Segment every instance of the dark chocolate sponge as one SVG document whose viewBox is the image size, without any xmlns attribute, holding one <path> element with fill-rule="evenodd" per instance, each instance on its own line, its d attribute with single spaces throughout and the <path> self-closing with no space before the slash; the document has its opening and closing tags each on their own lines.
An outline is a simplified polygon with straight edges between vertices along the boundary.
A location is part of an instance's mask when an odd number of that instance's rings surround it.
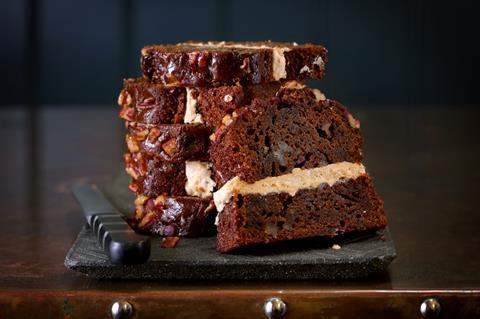
<svg viewBox="0 0 480 319">
<path fill-rule="evenodd" d="M 231 123 L 217 130 L 209 152 L 218 188 L 237 175 L 246 182 L 253 182 L 269 176 L 276 176 L 291 172 L 295 168 L 313 168 L 337 162 L 361 162 L 362 158 L 361 149 L 363 141 L 358 123 L 340 103 L 330 100 L 316 101 L 312 91 L 308 89 L 300 90 L 283 90 L 278 92 L 278 97 L 269 99 L 256 100 L 249 106 L 236 111 Z"/>
<path fill-rule="evenodd" d="M 162 85 L 158 85 L 152 84 L 140 78 L 141 79 L 130 79 L 124 80 L 123 88 L 118 98 L 118 103 L 120 107 L 119 117 L 127 121 L 149 124 L 166 124 L 183 123 L 183 119 L 185 111 L 186 95 L 185 88 L 171 87 L 166 87 Z"/>
<path fill-rule="evenodd" d="M 144 196 L 138 196 L 135 201 L 135 215 L 131 222 L 132 227 L 141 232 L 160 235 L 161 236 L 181 236 L 194 237 L 206 235 L 212 235 L 214 232 L 214 221 L 216 212 L 210 198 L 204 199 L 196 197 L 184 196 L 179 197 L 159 196 L 155 198 L 151 198 Z"/>
<path fill-rule="evenodd" d="M 382 201 L 374 190 L 371 178 L 367 175 L 363 175 L 357 178 L 335 183 L 332 187 L 324 183 L 317 188 L 299 190 L 293 197 L 286 193 L 273 193 L 265 195 L 256 194 L 236 195 L 225 207 L 220 213 L 217 238 L 217 250 L 221 252 L 229 252 L 237 248 L 257 244 L 262 244 L 294 239 L 321 236 L 333 237 L 338 235 L 355 231 L 373 230 L 385 227 L 387 222 Z"/>
<path fill-rule="evenodd" d="M 299 45 L 288 43 L 268 42 L 216 42 L 198 43 L 190 42 L 173 45 L 154 45 L 144 47 L 141 52 L 141 67 L 145 78 L 152 82 L 168 85 L 195 87 L 229 85 L 239 82 L 243 84 L 259 84 L 282 80 L 322 79 L 324 75 L 327 58 L 327 50 L 322 46 L 310 44 Z M 278 78 L 274 71 L 274 60 L 280 54 L 284 60 L 285 66 L 281 66 L 285 77 Z M 285 48 L 285 51 L 274 50 L 274 48 Z"/>
<path fill-rule="evenodd" d="M 274 97 L 281 88 L 281 84 L 277 82 L 260 85 L 255 85 L 243 86 L 239 84 L 230 86 L 223 86 L 211 88 L 198 88 L 192 89 L 192 94 L 197 100 L 197 110 L 201 114 L 206 126 L 212 130 L 214 130 L 222 125 L 222 121 L 225 116 L 231 114 L 242 107 L 250 105 L 254 99 L 264 99 Z"/>
<path fill-rule="evenodd" d="M 185 184 L 187 180 L 185 170 L 185 162 L 172 162 L 166 161 L 154 156 L 150 156 L 144 153 L 140 152 L 138 153 L 126 153 L 124 156 L 125 167 L 127 172 L 133 179 L 129 186 L 131 190 L 137 194 L 142 194 L 151 197 L 155 197 L 163 194 L 167 194 L 173 196 L 186 196 Z"/>
</svg>

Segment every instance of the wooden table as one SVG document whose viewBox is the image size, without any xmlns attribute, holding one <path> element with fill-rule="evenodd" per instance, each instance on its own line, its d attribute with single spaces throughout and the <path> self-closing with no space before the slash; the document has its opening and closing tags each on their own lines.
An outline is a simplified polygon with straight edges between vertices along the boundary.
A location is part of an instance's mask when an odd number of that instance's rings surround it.
<svg viewBox="0 0 480 319">
<path fill-rule="evenodd" d="M 480 108 L 456 106 L 444 107 L 377 107 L 352 107 L 355 115 L 361 119 L 365 140 L 364 152 L 367 166 L 385 203 L 398 256 L 386 273 L 367 280 L 336 282 L 304 281 L 247 282 L 243 281 L 201 282 L 97 281 L 65 269 L 63 259 L 84 222 L 81 213 L 70 192 L 71 183 L 81 180 L 108 178 L 121 169 L 121 156 L 124 148 L 122 123 L 117 119 L 115 107 L 44 108 L 33 114 L 21 108 L 0 111 L 0 129 L 4 147 L 1 153 L 1 186 L 2 219 L 0 225 L 0 318 L 109 318 L 112 302 L 125 299 L 134 306 L 137 318 L 219 318 L 263 318 L 263 302 L 270 297 L 280 297 L 287 305 L 286 318 L 357 318 L 421 318 L 420 305 L 426 297 L 435 297 L 441 304 L 441 318 L 480 318 L 480 312 L 480 180 L 480 153 L 479 130 Z"/>
</svg>

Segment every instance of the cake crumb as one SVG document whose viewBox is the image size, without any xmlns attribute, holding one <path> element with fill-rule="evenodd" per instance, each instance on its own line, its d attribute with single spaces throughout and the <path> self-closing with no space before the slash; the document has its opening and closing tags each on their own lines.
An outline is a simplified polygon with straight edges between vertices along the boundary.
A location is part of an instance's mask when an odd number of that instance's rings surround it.
<svg viewBox="0 0 480 319">
<path fill-rule="evenodd" d="M 337 244 L 334 244 L 332 247 L 332 249 L 337 250 L 341 249 L 341 246 Z"/>
<path fill-rule="evenodd" d="M 321 101 L 325 101 L 326 100 L 326 96 L 318 89 L 312 89 L 312 91 L 314 94 L 317 102 Z M 330 109 L 332 109 L 331 107 Z"/>
<path fill-rule="evenodd" d="M 347 115 L 348 121 L 349 123 L 352 128 L 354 128 L 359 129 L 360 127 L 360 121 L 359 121 L 356 119 L 350 114 Z"/>
<path fill-rule="evenodd" d="M 307 72 L 307 73 L 310 72 L 310 68 L 309 67 L 305 65 L 305 66 L 302 67 L 299 72 L 301 74 Z"/>
<path fill-rule="evenodd" d="M 317 56 L 313 62 L 313 65 L 316 65 L 321 68 L 324 67 L 324 63 L 325 64 L 321 56 Z"/>
<path fill-rule="evenodd" d="M 289 81 L 285 83 L 283 83 L 285 84 L 281 87 L 287 89 L 291 89 L 300 90 L 305 88 L 306 86 L 303 84 L 297 81 Z"/>
<path fill-rule="evenodd" d="M 175 247 L 180 239 L 180 237 L 174 236 L 172 237 L 166 237 L 162 239 L 161 246 L 163 248 L 175 248 Z"/>
<path fill-rule="evenodd" d="M 227 103 L 232 101 L 233 99 L 233 97 L 232 96 L 227 94 L 227 95 L 224 96 L 224 101 L 227 102 Z"/>
</svg>

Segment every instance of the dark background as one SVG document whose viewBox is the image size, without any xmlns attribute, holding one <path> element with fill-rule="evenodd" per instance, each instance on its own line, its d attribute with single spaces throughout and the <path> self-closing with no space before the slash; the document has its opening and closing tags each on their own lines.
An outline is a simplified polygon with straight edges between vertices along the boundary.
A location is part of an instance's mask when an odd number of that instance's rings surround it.
<svg viewBox="0 0 480 319">
<path fill-rule="evenodd" d="M 201 1 L 57 0 L 2 0 L 0 11 L 1 106 L 24 104 L 64 105 L 69 104 L 114 104 L 123 78 L 139 76 L 139 50 L 146 44 L 179 42 L 187 40 L 271 40 L 321 43 L 329 49 L 326 80 L 313 84 L 324 90 L 328 96 L 350 104 L 406 105 L 419 104 L 478 104 L 480 100 L 478 87 L 480 35 L 479 1 L 358 1 L 268 0 L 227 1 L 213 0 Z"/>
</svg>

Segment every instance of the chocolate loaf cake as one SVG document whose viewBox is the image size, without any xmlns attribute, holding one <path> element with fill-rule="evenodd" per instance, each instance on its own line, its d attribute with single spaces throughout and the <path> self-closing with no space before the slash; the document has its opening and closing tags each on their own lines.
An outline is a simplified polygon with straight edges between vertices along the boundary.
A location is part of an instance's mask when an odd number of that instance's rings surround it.
<svg viewBox="0 0 480 319">
<path fill-rule="evenodd" d="M 327 59 L 327 50 L 322 46 L 310 44 L 299 45 L 295 43 L 279 43 L 266 41 L 268 42 L 211 42 L 201 43 L 189 42 L 172 45 L 156 45 L 144 47 L 141 52 L 141 67 L 145 78 L 152 82 L 172 86 L 196 87 L 230 85 L 239 82 L 243 84 L 259 84 L 277 81 L 289 80 L 320 79 L 324 76 Z"/>
<path fill-rule="evenodd" d="M 274 82 L 263 85 L 248 85 L 244 86 L 239 84 L 224 86 L 199 88 L 195 87 L 189 88 L 182 87 L 170 88 L 160 84 L 151 83 L 143 78 L 124 80 L 124 86 L 118 98 L 118 103 L 121 108 L 119 113 L 119 117 L 129 122 L 155 125 L 164 124 L 178 124 L 189 123 L 204 124 L 212 130 L 221 125 L 222 119 L 226 114 L 231 114 L 234 110 L 251 103 L 252 99 L 274 97 L 282 85 L 278 82 Z"/>
<path fill-rule="evenodd" d="M 269 177 L 249 184 L 237 177 L 226 184 L 213 195 L 219 214 L 217 232 L 217 249 L 221 252 L 229 252 L 237 248 L 258 244 L 262 244 L 293 239 L 321 236 L 333 237 L 348 232 L 383 228 L 387 223 L 383 207 L 383 203 L 374 190 L 372 181 L 361 164 L 343 162 L 312 169 L 294 169 L 292 173 L 276 177 Z"/>
<path fill-rule="evenodd" d="M 208 235 L 212 235 L 215 231 L 213 222 L 216 214 L 214 206 L 210 198 L 206 199 L 195 197 L 188 197 L 182 196 L 178 197 L 166 196 L 160 196 L 151 198 L 143 195 L 137 197 L 135 201 L 135 215 L 134 219 L 130 221 L 131 226 L 140 232 L 165 236 L 181 236 L 194 237 Z"/>
<path fill-rule="evenodd" d="M 254 100 L 250 106 L 237 110 L 235 115 L 222 127 L 216 131 L 210 150 L 210 157 L 213 164 L 215 180 L 219 187 L 236 176 L 247 182 L 253 182 L 269 176 L 277 176 L 291 172 L 295 168 L 313 168 L 337 162 L 361 162 L 362 158 L 361 148 L 362 144 L 362 138 L 358 123 L 340 103 L 330 100 L 318 100 L 310 89 L 281 90 L 276 98 L 261 100 Z"/>
<path fill-rule="evenodd" d="M 217 250 L 221 252 L 230 252 L 242 247 L 294 239 L 322 236 L 331 237 L 354 231 L 373 230 L 385 227 L 386 221 L 383 204 L 362 164 L 362 139 L 359 122 L 338 102 L 328 99 L 318 90 L 304 86 L 303 80 L 324 78 L 327 50 L 320 45 L 267 42 L 188 42 L 175 45 L 155 45 L 144 47 L 141 52 L 142 78 L 125 80 L 117 102 L 121 108 L 118 116 L 126 121 L 126 143 L 129 151 L 124 157 L 126 170 L 133 178 L 129 187 L 136 194 L 135 216 L 131 223 L 140 232 L 169 236 L 200 236 L 212 233 L 214 216 L 218 210 Z"/>
<path fill-rule="evenodd" d="M 186 160 L 205 160 L 208 158 L 209 136 L 210 131 L 202 125 L 179 124 L 163 125 L 148 125 L 132 122 L 126 122 L 127 135 L 126 136 L 126 142 L 128 149 L 131 153 L 142 152 L 155 156 L 165 161 L 172 162 L 182 162 Z"/>
</svg>

